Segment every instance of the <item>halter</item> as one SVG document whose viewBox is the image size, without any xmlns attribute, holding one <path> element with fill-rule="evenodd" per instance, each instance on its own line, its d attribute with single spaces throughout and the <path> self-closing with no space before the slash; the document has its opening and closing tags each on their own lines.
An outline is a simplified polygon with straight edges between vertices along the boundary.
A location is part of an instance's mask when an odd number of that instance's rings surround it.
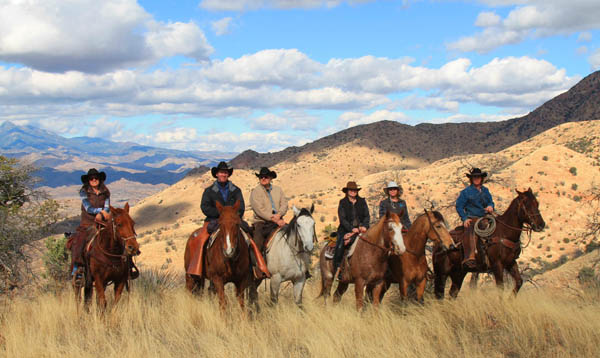
<svg viewBox="0 0 600 358">
<path fill-rule="evenodd" d="M 299 225 L 296 219 L 294 226 L 292 230 L 296 232 L 296 236 L 294 246 L 290 245 L 289 241 L 288 240 L 289 236 L 287 233 L 283 232 L 284 240 L 290 249 L 297 254 L 307 252 L 303 243 L 298 234 L 299 233 L 298 229 Z M 314 228 L 315 225 L 313 223 L 313 242 L 317 242 L 316 231 Z M 299 250 L 295 248 L 300 247 Z"/>
<path fill-rule="evenodd" d="M 362 240 L 363 241 L 382 250 L 389 255 L 389 254 L 394 252 L 392 243 L 392 247 L 387 247 L 377 244 L 379 243 L 374 243 L 369 241 L 364 237 L 367 236 L 362 233 L 358 235 L 358 239 Z M 391 218 L 390 220 L 386 220 L 385 223 L 387 225 L 392 222 Z M 384 242 L 385 244 L 385 240 L 384 238 Z"/>
</svg>

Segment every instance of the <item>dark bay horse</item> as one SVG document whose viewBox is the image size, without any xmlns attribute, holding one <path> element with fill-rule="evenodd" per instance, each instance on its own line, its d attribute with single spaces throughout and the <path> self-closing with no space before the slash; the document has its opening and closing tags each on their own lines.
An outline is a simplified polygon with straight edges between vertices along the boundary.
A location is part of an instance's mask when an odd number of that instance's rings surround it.
<svg viewBox="0 0 600 358">
<path fill-rule="evenodd" d="M 339 283 L 333 298 L 333 302 L 339 302 L 350 284 L 355 283 L 356 306 L 359 310 L 363 308 L 363 299 L 365 287 L 372 293 L 374 298 L 373 303 L 376 308 L 379 304 L 379 299 L 385 283 L 384 277 L 388 267 L 388 257 L 394 251 L 399 254 L 404 253 L 405 249 L 401 230 L 402 226 L 398 215 L 388 212 L 376 224 L 369 228 L 365 234 L 359 235 L 353 255 L 349 260 L 350 266 L 350 275 L 345 274 Z M 321 291 L 318 297 L 324 297 L 325 303 L 329 295 L 334 278 L 332 260 L 325 257 L 326 246 L 321 250 L 320 257 L 321 281 Z"/>
<path fill-rule="evenodd" d="M 236 290 L 236 294 L 240 307 L 245 310 L 244 297 L 244 292 L 251 282 L 251 277 L 249 247 L 241 230 L 241 220 L 238 214 L 240 204 L 237 200 L 234 206 L 224 206 L 216 201 L 216 206 L 219 213 L 219 229 L 213 243 L 206 249 L 203 261 L 203 267 L 204 277 L 211 281 L 218 296 L 221 310 L 225 311 L 227 301 L 224 288 L 225 284 L 231 282 L 235 284 Z M 192 277 L 193 283 L 188 282 L 188 286 L 196 284 L 198 289 L 202 289 L 204 282 L 204 278 L 196 277 Z M 185 267 L 189 266 L 189 258 L 186 257 Z"/>
<path fill-rule="evenodd" d="M 88 244 L 85 256 L 86 266 L 84 290 L 84 301 L 87 305 L 91 299 L 93 286 L 95 286 L 98 306 L 104 310 L 107 304 L 105 293 L 106 287 L 110 282 L 114 283 L 114 304 L 118 302 L 125 287 L 129 289 L 128 284 L 130 276 L 132 262 L 131 257 L 140 254 L 139 245 L 136 240 L 136 234 L 134 228 L 134 222 L 129 214 L 129 205 L 127 202 L 123 209 L 110 207 L 112 218 L 105 226 L 98 225 L 96 234 Z M 75 287 L 78 300 L 80 298 L 80 287 Z"/>
<path fill-rule="evenodd" d="M 392 283 L 398 283 L 400 293 L 402 298 L 406 300 L 407 294 L 407 290 L 410 284 L 416 285 L 416 295 L 417 301 L 422 302 L 427 280 L 428 267 L 425 248 L 428 239 L 439 245 L 445 250 L 454 248 L 454 242 L 447 228 L 445 220 L 441 213 L 437 211 L 426 211 L 417 217 L 408 232 L 403 234 L 404 242 L 406 248 L 406 252 L 400 256 L 396 255 L 390 256 L 389 260 L 390 274 L 386 276 L 386 285 L 382 291 L 381 300 L 384 294 Z"/>
<path fill-rule="evenodd" d="M 515 284 L 513 291 L 516 295 L 523 282 L 518 267 L 517 260 L 521 252 L 520 239 L 522 232 L 532 230 L 539 233 L 545 227 L 545 223 L 539 211 L 539 204 L 530 187 L 527 191 L 523 192 L 516 191 L 518 195 L 513 199 L 508 208 L 502 215 L 496 217 L 496 229 L 488 239 L 487 249 L 485 250 L 487 258 L 482 256 L 481 244 L 477 244 L 477 268 L 475 272 L 485 273 L 491 271 L 498 287 L 502 288 L 504 283 L 503 270 L 507 270 L 514 280 Z M 460 290 L 467 271 L 462 267 L 463 255 L 463 249 L 444 251 L 437 244 L 433 251 L 433 262 L 435 277 L 435 293 L 437 298 L 444 298 L 447 277 L 450 276 L 452 283 L 450 295 L 455 298 Z M 454 230 L 452 234 L 456 243 L 462 240 L 463 230 Z M 489 261 L 489 269 L 485 263 Z"/>
</svg>

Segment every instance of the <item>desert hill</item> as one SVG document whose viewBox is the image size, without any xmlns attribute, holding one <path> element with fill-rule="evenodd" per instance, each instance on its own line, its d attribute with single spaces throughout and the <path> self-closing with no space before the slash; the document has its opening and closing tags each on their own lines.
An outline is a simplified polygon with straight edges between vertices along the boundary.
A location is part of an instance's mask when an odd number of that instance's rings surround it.
<svg viewBox="0 0 600 358">
<path fill-rule="evenodd" d="M 282 151 L 271 153 L 260 153 L 250 150 L 245 151 L 232 160 L 233 167 L 254 169 L 264 166 L 271 166 L 283 162 L 301 162 L 303 157 L 310 154 L 317 155 L 328 152 L 339 146 L 355 146 L 371 148 L 398 156 L 402 161 L 397 164 L 397 169 L 413 168 L 420 163 L 429 163 L 449 156 L 479 153 L 494 153 L 528 139 L 562 123 L 595 120 L 600 119 L 600 70 L 587 76 L 568 91 L 547 102 L 526 116 L 498 122 L 427 124 L 412 126 L 390 121 L 382 121 L 370 124 L 361 125 L 344 130 L 299 147 L 290 147 Z"/>
<path fill-rule="evenodd" d="M 455 156 L 439 160 L 428 165 L 416 162 L 417 169 L 388 169 L 399 161 L 398 157 L 385 152 L 352 144 L 341 146 L 319 155 L 302 153 L 296 160 L 279 163 L 272 168 L 279 174 L 275 185 L 281 185 L 290 199 L 290 206 L 307 207 L 315 202 L 317 229 L 319 233 L 328 226 L 337 227 L 337 204 L 342 195 L 340 189 L 349 180 L 357 180 L 362 187 L 361 195 L 366 197 L 373 212 L 382 196 L 382 188 L 387 180 L 396 180 L 401 183 L 413 218 L 434 202 L 452 226 L 458 222 L 453 206 L 458 193 L 467 182 L 464 174 L 470 166 L 479 166 L 490 173 L 488 186 L 494 195 L 498 212 L 503 212 L 515 196 L 514 189 L 524 190 L 531 187 L 540 202 L 540 210 L 549 227 L 543 233 L 533 233 L 531 242 L 521 256 L 521 262 L 534 267 L 559 259 L 563 255 L 572 255 L 578 250 L 583 250 L 587 242 L 580 237 L 592 209 L 587 203 L 591 186 L 600 182 L 598 154 L 600 150 L 600 120 L 559 125 L 539 135 L 495 153 Z M 190 176 L 156 194 L 141 200 L 132 210 L 142 245 L 140 261 L 147 265 L 181 268 L 183 251 L 186 238 L 204 220 L 199 206 L 203 190 L 214 181 L 209 172 L 202 175 Z M 251 190 L 258 182 L 252 170 L 236 169 L 232 177 L 233 182 L 241 188 L 247 201 Z M 251 219 L 251 210 L 247 207 L 246 219 Z"/>
</svg>

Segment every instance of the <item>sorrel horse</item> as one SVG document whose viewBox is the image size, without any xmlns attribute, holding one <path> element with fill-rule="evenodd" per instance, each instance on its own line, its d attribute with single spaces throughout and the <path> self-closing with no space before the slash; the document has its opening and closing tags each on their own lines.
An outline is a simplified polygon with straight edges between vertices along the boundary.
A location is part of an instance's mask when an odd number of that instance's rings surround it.
<svg viewBox="0 0 600 358">
<path fill-rule="evenodd" d="M 314 209 L 314 205 L 309 209 L 297 209 L 294 205 L 293 210 L 294 216 L 286 228 L 276 232 L 267 247 L 266 260 L 269 271 L 272 275 L 270 282 L 270 289 L 271 301 L 275 304 L 278 300 L 278 296 L 281 283 L 290 280 L 293 284 L 294 301 L 298 306 L 302 307 L 302 294 L 306 279 L 306 273 L 310 266 L 310 258 L 316 238 L 315 229 L 315 222 L 312 216 Z M 260 282 L 256 282 L 254 288 L 259 286 Z M 256 297 L 256 293 L 252 294 Z"/>
<path fill-rule="evenodd" d="M 382 292 L 381 299 L 392 283 L 398 283 L 400 293 L 402 298 L 406 300 L 409 285 L 414 284 L 416 287 L 416 297 L 417 301 L 422 302 L 427 280 L 428 267 L 425 249 L 426 243 L 428 239 L 439 245 L 444 250 L 453 248 L 455 244 L 448 230 L 444 217 L 437 211 L 426 211 L 417 217 L 408 232 L 403 234 L 404 242 L 407 251 L 402 255 L 392 255 L 389 259 L 389 275 L 386 275 L 386 284 Z"/>
<path fill-rule="evenodd" d="M 91 298 L 93 286 L 95 286 L 98 306 L 104 310 L 107 304 L 104 290 L 111 281 L 114 285 L 114 304 L 118 302 L 124 288 L 129 289 L 129 283 L 132 261 L 130 257 L 141 254 L 134 229 L 135 224 L 129 214 L 129 206 L 127 202 L 123 209 L 110 207 L 112 218 L 105 226 L 98 225 L 94 236 L 87 245 L 85 257 L 86 265 L 84 289 L 84 302 L 88 305 Z M 80 287 L 75 287 L 78 300 L 80 296 Z"/>
<path fill-rule="evenodd" d="M 401 231 L 402 227 L 399 216 L 388 211 L 375 225 L 369 228 L 365 234 L 358 236 L 356 246 L 353 254 L 349 260 L 344 259 L 343 266 L 347 260 L 350 265 L 350 275 L 344 274 L 334 294 L 333 301 L 338 303 L 351 282 L 355 284 L 356 306 L 359 310 L 363 308 L 363 299 L 365 286 L 369 292 L 373 292 L 373 303 L 376 308 L 379 304 L 379 299 L 385 283 L 384 279 L 388 266 L 389 255 L 394 252 L 401 254 L 405 252 L 405 248 Z M 323 296 L 326 303 L 334 278 L 332 260 L 325 257 L 326 246 L 321 250 L 320 257 L 321 281 L 321 292 L 317 298 Z M 348 266 L 343 269 L 348 270 Z"/>
<path fill-rule="evenodd" d="M 205 276 L 213 285 L 219 298 L 220 309 L 224 312 L 226 308 L 227 302 L 224 288 L 225 284 L 231 282 L 235 284 L 236 290 L 236 296 L 240 306 L 244 311 L 244 290 L 248 287 L 251 282 L 249 247 L 241 231 L 241 219 L 237 213 L 241 202 L 237 201 L 233 206 L 224 206 L 220 203 L 216 201 L 216 207 L 219 213 L 219 228 L 213 243 L 208 243 L 203 260 L 203 267 L 204 277 L 193 277 L 197 288 L 203 289 Z M 189 265 L 189 259 L 186 254 L 185 268 Z"/>
<path fill-rule="evenodd" d="M 513 199 L 508 208 L 503 214 L 496 217 L 496 228 L 492 235 L 487 239 L 487 244 L 478 243 L 476 261 L 478 266 L 474 272 L 485 273 L 491 271 L 498 287 L 503 288 L 504 284 L 504 270 L 507 270 L 514 280 L 515 284 L 513 291 L 516 296 L 523 282 L 519 270 L 517 260 L 521 251 L 520 238 L 523 231 L 531 231 L 540 232 L 545 227 L 545 223 L 539 211 L 539 204 L 530 187 L 527 191 L 521 192 L 517 190 L 517 197 Z M 450 294 L 453 299 L 457 296 L 461 288 L 464 278 L 468 271 L 462 267 L 463 253 L 462 249 L 446 251 L 442 251 L 440 245 L 435 245 L 433 252 L 433 262 L 435 277 L 434 285 L 436 297 L 440 299 L 444 297 L 447 277 L 450 276 L 452 283 Z M 456 243 L 462 241 L 464 230 L 456 230 L 451 233 Z M 485 251 L 485 257 L 481 253 Z"/>
</svg>

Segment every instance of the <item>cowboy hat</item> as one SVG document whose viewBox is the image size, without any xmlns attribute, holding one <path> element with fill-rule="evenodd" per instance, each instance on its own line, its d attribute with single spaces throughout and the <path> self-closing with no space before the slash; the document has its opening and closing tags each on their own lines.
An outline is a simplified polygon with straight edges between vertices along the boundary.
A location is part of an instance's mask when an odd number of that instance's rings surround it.
<svg viewBox="0 0 600 358">
<path fill-rule="evenodd" d="M 392 189 L 398 189 L 400 196 L 403 192 L 403 190 L 401 186 L 399 185 L 394 181 L 390 181 L 389 183 L 388 181 L 387 187 L 383 189 L 384 193 L 387 195 L 389 195 L 389 190 Z"/>
<path fill-rule="evenodd" d="M 262 176 L 267 176 L 272 178 L 270 179 L 275 179 L 277 176 L 276 172 L 274 171 L 269 170 L 267 167 L 261 167 L 259 172 L 254 174 L 259 178 Z"/>
<path fill-rule="evenodd" d="M 87 174 L 81 176 L 81 180 L 83 184 L 85 184 L 89 182 L 90 177 L 94 177 L 98 178 L 100 182 L 104 182 L 106 179 L 106 173 L 104 172 L 99 172 L 96 168 L 92 168 L 88 170 Z"/>
<path fill-rule="evenodd" d="M 354 190 L 359 191 L 362 189 L 353 181 L 349 181 L 343 189 L 342 187 L 342 191 L 345 193 L 347 193 L 348 190 Z"/>
<path fill-rule="evenodd" d="M 484 178 L 488 176 L 487 172 L 482 172 L 480 168 L 475 168 L 471 169 L 470 173 L 466 173 L 467 178 L 480 177 Z"/>
<path fill-rule="evenodd" d="M 224 170 L 228 171 L 229 175 L 230 176 L 231 176 L 233 172 L 233 168 L 230 165 L 223 161 L 221 161 L 216 167 L 212 167 L 211 170 L 211 172 L 212 176 L 216 178 L 217 171 Z"/>
</svg>

